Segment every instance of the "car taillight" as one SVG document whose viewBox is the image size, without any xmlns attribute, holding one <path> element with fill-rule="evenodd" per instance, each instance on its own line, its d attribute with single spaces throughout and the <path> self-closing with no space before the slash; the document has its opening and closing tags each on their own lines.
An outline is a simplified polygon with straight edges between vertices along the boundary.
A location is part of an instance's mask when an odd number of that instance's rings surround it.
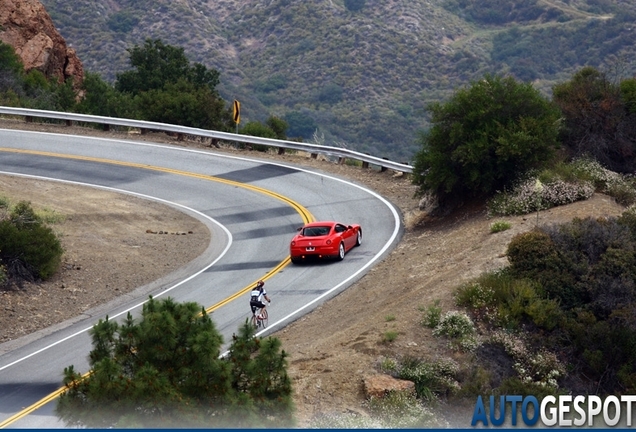
<svg viewBox="0 0 636 432">
<path fill-rule="evenodd" d="M 329 240 L 326 240 L 326 244 L 329 245 L 332 243 L 331 239 L 327 239 Z"/>
<path fill-rule="evenodd" d="M 292 241 L 291 244 L 291 246 L 295 246 L 295 241 Z"/>
</svg>

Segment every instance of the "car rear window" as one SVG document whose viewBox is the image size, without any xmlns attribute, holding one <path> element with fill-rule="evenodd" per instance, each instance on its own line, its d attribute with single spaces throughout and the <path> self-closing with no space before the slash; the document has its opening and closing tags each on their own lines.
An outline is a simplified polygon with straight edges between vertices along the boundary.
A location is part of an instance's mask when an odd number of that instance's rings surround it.
<svg viewBox="0 0 636 432">
<path fill-rule="evenodd" d="M 330 231 L 330 227 L 306 227 L 308 228 L 304 228 L 303 233 L 304 236 L 323 236 L 328 235 L 329 231 Z"/>
</svg>

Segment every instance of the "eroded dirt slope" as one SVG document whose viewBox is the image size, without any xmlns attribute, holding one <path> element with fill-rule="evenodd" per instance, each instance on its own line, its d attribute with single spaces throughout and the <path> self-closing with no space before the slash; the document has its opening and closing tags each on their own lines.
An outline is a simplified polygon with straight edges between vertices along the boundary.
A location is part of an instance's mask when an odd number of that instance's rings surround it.
<svg viewBox="0 0 636 432">
<path fill-rule="evenodd" d="M 407 228 L 402 241 L 388 257 L 348 290 L 276 334 L 288 353 L 300 426 L 306 426 L 314 415 L 328 413 L 364 413 L 363 377 L 372 372 L 384 356 L 410 356 L 432 358 L 442 356 L 461 357 L 447 350 L 444 343 L 431 337 L 430 330 L 421 326 L 422 308 L 439 299 L 444 310 L 453 309 L 452 293 L 459 284 L 485 271 L 501 267 L 507 263 L 504 252 L 512 236 L 533 227 L 537 223 L 561 223 L 576 217 L 618 215 L 623 209 L 609 197 L 596 194 L 589 200 L 542 212 L 537 216 L 499 218 L 512 222 L 512 230 L 490 234 L 490 221 L 482 208 L 474 208 L 440 220 L 428 220 L 419 215 L 413 187 L 407 177 L 388 171 L 366 170 L 299 155 L 282 156 L 225 148 L 220 151 L 299 164 L 347 178 L 376 190 L 401 209 Z M 67 221 L 54 227 L 61 232 L 66 254 L 62 271 L 50 281 L 29 285 L 24 291 L 3 293 L 0 311 L 0 341 L 7 341 L 81 313 L 92 306 L 178 268 L 205 249 L 210 237 L 195 220 L 157 204 L 89 189 L 2 177 L 0 181 L 0 195 L 8 195 L 31 201 L 34 205 L 52 208 L 67 216 Z M 453 426 L 469 427 L 470 414 L 448 408 L 449 420 Z M 161 134 L 134 138 L 202 147 L 206 144 L 177 142 Z M 175 236 L 146 234 L 147 229 L 174 231 L 193 231 L 193 235 Z M 72 133 L 121 137 L 115 134 L 72 128 Z M 34 128 L 19 121 L 3 121 L 0 127 Z M 39 128 L 68 134 L 69 128 L 49 125 Z M 383 335 L 389 331 L 398 333 L 392 343 L 383 343 Z M 269 292 L 275 298 L 275 286 Z"/>
</svg>

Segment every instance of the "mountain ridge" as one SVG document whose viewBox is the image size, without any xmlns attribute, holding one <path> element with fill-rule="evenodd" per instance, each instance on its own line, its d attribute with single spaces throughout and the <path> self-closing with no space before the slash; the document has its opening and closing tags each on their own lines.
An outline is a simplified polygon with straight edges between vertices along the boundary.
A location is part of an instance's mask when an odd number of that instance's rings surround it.
<svg viewBox="0 0 636 432">
<path fill-rule="evenodd" d="M 148 38 L 159 38 L 172 45 L 181 46 L 192 60 L 221 71 L 220 95 L 229 103 L 234 99 L 242 101 L 242 119 L 263 121 L 272 114 L 290 122 L 289 136 L 301 136 L 305 141 L 322 140 L 326 143 L 401 161 L 409 161 L 418 148 L 418 133 L 428 127 L 427 104 L 447 98 L 458 88 L 487 74 L 509 74 L 534 84 L 548 96 L 553 84 L 567 79 L 584 64 L 606 69 L 622 67 L 625 73 L 634 73 L 636 66 L 620 60 L 635 52 L 636 33 L 633 27 L 636 6 L 624 0 L 522 0 L 503 3 L 490 0 L 477 3 L 466 0 L 363 1 L 361 10 L 349 11 L 345 2 L 313 0 L 225 1 L 184 0 L 175 2 L 114 0 L 102 3 L 92 0 L 43 0 L 43 4 L 70 45 L 75 48 L 88 71 L 97 73 L 112 83 L 117 73 L 129 69 L 126 49 Z"/>
</svg>

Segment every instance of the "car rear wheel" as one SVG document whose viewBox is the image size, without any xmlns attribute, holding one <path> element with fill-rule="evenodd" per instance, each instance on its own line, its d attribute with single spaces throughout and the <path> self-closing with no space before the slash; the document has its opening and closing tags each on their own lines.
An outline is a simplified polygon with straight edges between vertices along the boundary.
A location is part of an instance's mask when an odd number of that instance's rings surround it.
<svg viewBox="0 0 636 432">
<path fill-rule="evenodd" d="M 339 250 L 337 258 L 340 261 L 344 259 L 345 253 L 345 248 L 344 243 L 341 242 L 339 246 Z"/>
<path fill-rule="evenodd" d="M 291 257 L 291 261 L 293 264 L 297 264 L 300 263 L 301 260 L 300 259 L 295 257 Z"/>
<path fill-rule="evenodd" d="M 356 244 L 356 246 L 360 246 L 362 242 L 362 231 L 360 228 L 357 233 Z"/>
</svg>

